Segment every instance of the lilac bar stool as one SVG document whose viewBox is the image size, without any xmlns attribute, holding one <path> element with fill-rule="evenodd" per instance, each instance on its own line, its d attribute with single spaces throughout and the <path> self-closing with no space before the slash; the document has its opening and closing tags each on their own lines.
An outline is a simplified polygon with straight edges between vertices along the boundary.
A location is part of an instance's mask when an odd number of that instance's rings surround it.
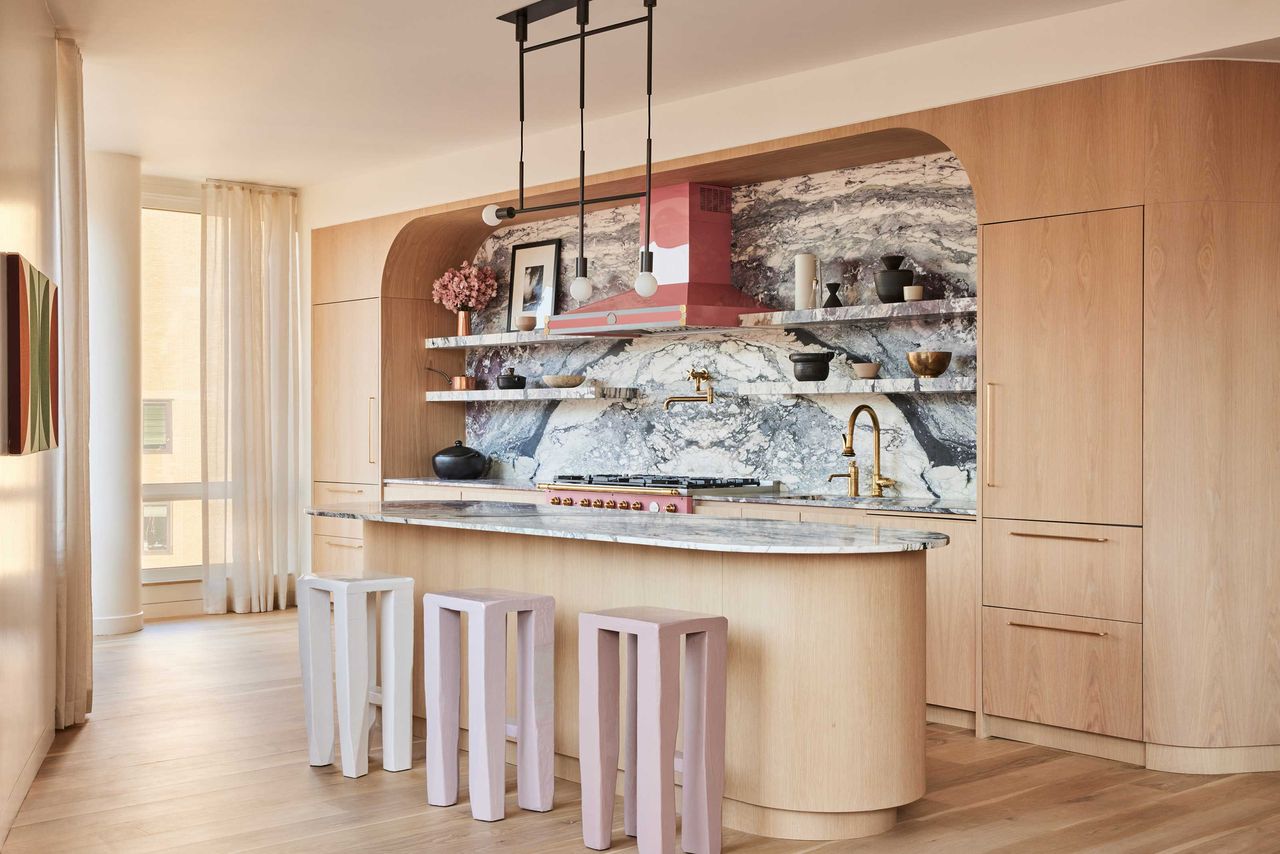
<svg viewBox="0 0 1280 854">
<path fill-rule="evenodd" d="M 611 846 L 619 745 L 619 640 L 627 635 L 628 681 L 627 759 L 624 783 L 624 828 L 627 835 L 637 837 L 639 851 L 666 854 L 675 850 L 674 780 L 677 715 L 680 706 L 679 641 L 685 636 L 684 676 L 682 848 L 691 854 L 720 853 L 725 740 L 727 620 L 723 617 L 650 607 L 634 607 L 582 613 L 579 618 L 580 754 L 584 843 L 590 848 L 603 851 Z"/>
<path fill-rule="evenodd" d="M 489 588 L 424 594 L 423 600 L 428 802 L 439 807 L 457 803 L 459 778 L 458 762 L 461 648 L 461 614 L 468 614 L 468 666 L 469 789 L 473 818 L 486 822 L 505 818 L 506 670 L 507 614 L 517 614 L 517 721 L 514 729 L 517 742 L 517 795 L 519 808 L 543 812 L 552 810 L 554 783 L 554 597 Z"/>
</svg>

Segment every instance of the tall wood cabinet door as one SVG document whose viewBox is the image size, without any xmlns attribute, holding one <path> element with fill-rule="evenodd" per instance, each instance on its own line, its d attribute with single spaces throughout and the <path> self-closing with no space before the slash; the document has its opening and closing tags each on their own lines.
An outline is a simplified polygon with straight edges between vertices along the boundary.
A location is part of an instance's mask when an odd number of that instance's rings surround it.
<svg viewBox="0 0 1280 854">
<path fill-rule="evenodd" d="M 315 481 L 379 485 L 381 478 L 380 453 L 380 299 L 370 299 L 313 306 L 312 378 L 312 476 Z"/>
<path fill-rule="evenodd" d="M 982 235 L 981 333 L 984 382 L 981 392 L 983 495 L 985 517 L 1129 525 L 1142 523 L 1142 362 L 1143 210 L 1136 207 L 983 226 Z"/>
</svg>

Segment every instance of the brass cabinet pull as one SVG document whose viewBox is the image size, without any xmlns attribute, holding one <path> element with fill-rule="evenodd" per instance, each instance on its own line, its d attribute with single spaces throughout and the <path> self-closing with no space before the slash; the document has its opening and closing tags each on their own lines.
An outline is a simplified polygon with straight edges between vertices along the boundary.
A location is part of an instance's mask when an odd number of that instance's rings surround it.
<svg viewBox="0 0 1280 854">
<path fill-rule="evenodd" d="M 1084 542 L 1104 543 L 1109 540 L 1105 537 L 1095 537 L 1027 532 L 1014 531 L 1009 534 L 1016 537 L 1036 538 Z"/>
<path fill-rule="evenodd" d="M 368 462 L 371 464 L 376 464 L 374 448 L 374 412 L 376 404 L 376 397 L 368 397 Z"/>
<path fill-rule="evenodd" d="M 364 494 L 364 488 L 348 488 L 328 487 L 327 491 L 334 493 L 351 494 Z"/>
<path fill-rule="evenodd" d="M 1090 630 L 1040 625 L 1014 621 L 1008 621 L 1009 626 L 1038 629 L 1088 635 L 1099 637 L 1107 637 L 1109 632 L 1102 632 Z"/>
<path fill-rule="evenodd" d="M 363 549 L 363 544 L 352 544 L 336 542 L 331 540 L 326 540 L 326 544 L 333 547 L 357 550 Z"/>
<path fill-rule="evenodd" d="M 993 397 L 992 390 L 995 384 L 988 382 L 985 385 L 985 393 L 984 444 L 983 451 L 985 475 L 984 479 L 986 487 L 995 487 L 993 457 L 992 450 L 993 444 L 992 439 L 994 431 L 993 422 L 993 407 L 992 403 Z"/>
</svg>

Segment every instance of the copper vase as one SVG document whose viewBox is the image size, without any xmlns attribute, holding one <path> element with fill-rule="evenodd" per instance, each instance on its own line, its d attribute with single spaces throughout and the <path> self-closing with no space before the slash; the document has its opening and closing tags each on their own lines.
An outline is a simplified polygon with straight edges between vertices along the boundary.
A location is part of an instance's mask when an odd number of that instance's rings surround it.
<svg viewBox="0 0 1280 854">
<path fill-rule="evenodd" d="M 457 312 L 457 335 L 461 337 L 471 335 L 471 311 L 463 309 Z"/>
</svg>

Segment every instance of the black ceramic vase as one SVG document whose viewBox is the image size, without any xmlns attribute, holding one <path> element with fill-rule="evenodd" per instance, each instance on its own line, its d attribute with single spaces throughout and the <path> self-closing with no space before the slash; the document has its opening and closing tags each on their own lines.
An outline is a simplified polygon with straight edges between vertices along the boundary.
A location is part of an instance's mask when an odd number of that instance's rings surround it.
<svg viewBox="0 0 1280 854">
<path fill-rule="evenodd" d="M 435 454 L 432 459 L 432 467 L 438 477 L 448 480 L 467 480 L 480 478 L 488 471 L 489 459 L 478 451 L 463 445 L 462 441 L 456 440 L 453 446 L 443 449 Z"/>
<path fill-rule="evenodd" d="M 793 363 L 793 370 L 796 379 L 802 381 L 819 381 L 826 380 L 829 375 L 829 365 L 835 354 L 828 351 L 822 352 L 803 352 L 790 354 L 789 358 Z"/>
<path fill-rule="evenodd" d="M 526 377 L 515 374 L 514 368 L 506 368 L 502 374 L 497 377 L 497 385 L 499 389 L 506 390 L 517 390 L 526 388 Z"/>
<path fill-rule="evenodd" d="M 904 300 L 903 287 L 913 284 L 914 272 L 909 269 L 900 269 L 906 256 L 894 255 L 885 255 L 880 259 L 885 266 L 884 270 L 875 271 L 876 293 L 882 303 L 898 303 Z"/>
<path fill-rule="evenodd" d="M 838 296 L 838 291 L 842 284 L 838 282 L 826 283 L 826 285 L 829 295 L 821 307 L 826 308 L 842 307 L 842 303 Z"/>
</svg>

